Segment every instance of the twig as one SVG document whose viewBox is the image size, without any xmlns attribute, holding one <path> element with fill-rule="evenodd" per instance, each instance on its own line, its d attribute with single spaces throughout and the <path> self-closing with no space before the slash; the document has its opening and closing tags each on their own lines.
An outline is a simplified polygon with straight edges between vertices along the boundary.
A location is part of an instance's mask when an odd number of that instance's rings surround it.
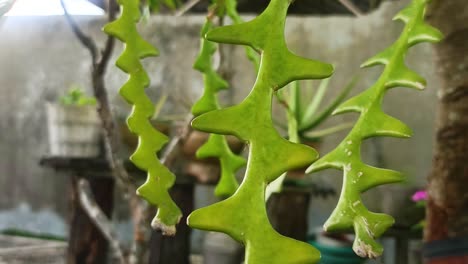
<svg viewBox="0 0 468 264">
<path fill-rule="evenodd" d="M 363 16 L 364 14 L 354 3 L 349 0 L 337 0 L 344 6 L 352 13 L 356 16 Z"/>
<path fill-rule="evenodd" d="M 138 217 L 142 209 L 138 205 L 136 193 L 136 185 L 130 179 L 129 175 L 124 166 L 122 161 L 118 155 L 120 144 L 120 138 L 115 128 L 115 124 L 112 112 L 110 106 L 104 78 L 106 68 L 112 53 L 114 45 L 114 41 L 112 37 L 108 36 L 104 49 L 99 55 L 97 46 L 92 38 L 84 34 L 72 17 L 68 13 L 63 1 L 61 0 L 62 8 L 63 6 L 65 16 L 75 35 L 84 46 L 89 50 L 92 60 L 92 68 L 91 75 L 94 94 L 98 102 L 98 112 L 104 132 L 104 139 L 107 153 L 106 157 L 111 165 L 112 173 L 118 185 L 123 188 L 130 197 L 129 202 L 134 223 L 140 222 Z M 109 4 L 108 17 L 110 23 L 115 17 L 114 0 L 109 0 Z M 135 225 L 135 234 L 145 233 L 147 229 L 143 230 L 140 225 Z M 136 255 L 131 254 L 128 259 L 136 259 L 136 262 L 142 261 Z M 147 241 L 134 241 L 139 247 Z M 104 234 L 108 231 L 97 225 L 97 226 Z M 127 263 L 126 258 L 120 258 L 121 263 Z M 93 214 L 89 216 L 97 222 Z M 111 244 L 116 241 L 108 240 Z M 136 235 L 134 239 L 139 239 Z"/>
<path fill-rule="evenodd" d="M 98 64 L 96 71 L 102 74 L 105 72 L 107 66 L 113 51 L 114 47 L 115 38 L 109 35 L 108 34 L 106 41 L 104 49 L 101 54 L 101 58 Z M 115 4 L 115 0 L 108 0 L 108 20 L 109 22 L 115 20 L 115 12 L 116 8 Z"/>
<path fill-rule="evenodd" d="M 185 14 L 187 12 L 194 6 L 199 2 L 202 0 L 191 0 L 187 2 L 177 10 L 176 9 L 175 16 L 181 16 Z"/>
<path fill-rule="evenodd" d="M 100 231 L 104 237 L 108 240 L 115 255 L 121 263 L 125 263 L 122 247 L 118 239 L 115 231 L 111 222 L 103 212 L 99 206 L 96 202 L 91 190 L 89 183 L 86 179 L 80 179 L 78 185 L 78 192 L 80 204 L 91 220 Z"/>
<path fill-rule="evenodd" d="M 101 52 L 100 59 L 97 54 L 99 50 L 94 40 L 83 32 L 75 21 L 70 15 L 63 0 L 60 0 L 67 21 L 71 27 L 75 35 L 78 39 L 90 52 L 93 64 L 92 71 L 92 83 L 94 95 L 99 103 L 98 112 L 104 129 L 107 157 L 112 168 L 113 174 L 116 179 L 119 186 L 126 188 L 129 193 L 134 193 L 135 189 L 125 168 L 122 161 L 118 156 L 119 144 L 119 137 L 115 129 L 115 125 L 109 102 L 104 80 L 104 74 L 112 53 L 114 45 L 114 38 L 109 36 L 106 41 L 105 48 Z M 114 0 L 109 0 L 108 20 L 111 21 L 115 18 Z"/>
<path fill-rule="evenodd" d="M 91 54 L 91 55 L 93 62 L 93 66 L 97 65 L 98 61 L 98 49 L 94 40 L 83 32 L 80 28 L 76 22 L 70 15 L 63 0 L 60 0 L 60 2 L 64 12 L 64 15 L 73 32 L 80 42 L 88 49 Z"/>
<path fill-rule="evenodd" d="M 171 139 L 171 140 L 168 144 L 161 158 L 161 160 L 162 164 L 169 168 L 171 167 L 175 159 L 178 155 L 179 153 L 179 149 L 180 145 L 179 144 L 186 140 L 190 132 L 191 127 L 190 124 L 193 117 L 191 114 L 188 114 L 185 119 L 183 127 L 182 126 L 178 132 L 177 130 L 177 135 Z"/>
</svg>

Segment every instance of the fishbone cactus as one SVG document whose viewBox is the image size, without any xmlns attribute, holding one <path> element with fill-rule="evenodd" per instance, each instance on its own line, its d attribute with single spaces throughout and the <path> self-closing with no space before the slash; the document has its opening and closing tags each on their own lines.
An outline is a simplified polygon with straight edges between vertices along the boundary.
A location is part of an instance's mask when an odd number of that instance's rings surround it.
<svg viewBox="0 0 468 264">
<path fill-rule="evenodd" d="M 196 228 L 224 232 L 246 246 L 245 263 L 317 263 L 320 257 L 319 252 L 308 244 L 285 237 L 276 232 L 269 222 L 265 206 L 265 191 L 267 184 L 274 180 L 286 171 L 308 165 L 318 158 L 317 152 L 310 147 L 290 142 L 280 136 L 273 126 L 271 111 L 273 93 L 294 80 L 327 78 L 334 72 L 331 65 L 298 57 L 288 50 L 284 36 L 285 19 L 290 0 L 272 0 L 266 10 L 259 16 L 250 22 L 217 28 L 207 33 L 206 38 L 211 41 L 247 45 L 261 52 L 261 64 L 255 85 L 246 99 L 238 105 L 224 109 L 208 112 L 194 119 L 191 125 L 195 128 L 207 132 L 234 135 L 250 144 L 249 157 L 246 174 L 242 184 L 234 195 L 223 201 L 195 211 L 188 218 L 189 226 Z"/>
<path fill-rule="evenodd" d="M 192 112 L 194 116 L 218 109 L 219 105 L 217 96 L 217 92 L 228 88 L 228 83 L 213 69 L 212 62 L 212 58 L 217 49 L 217 44 L 204 39 L 205 34 L 213 27 L 212 20 L 208 17 L 201 31 L 202 38 L 200 52 L 195 62 L 194 68 L 203 73 L 204 81 L 204 92 L 201 98 L 196 102 L 192 108 Z M 246 165 L 246 160 L 232 152 L 224 135 L 211 134 L 208 140 L 196 153 L 197 158 L 219 158 L 221 169 L 221 174 L 220 179 L 215 189 L 215 195 L 222 197 L 227 197 L 232 195 L 237 189 L 239 185 L 235 177 L 236 171 Z"/>
<path fill-rule="evenodd" d="M 169 195 L 168 190 L 174 183 L 175 177 L 158 159 L 156 153 L 167 143 L 168 139 L 165 135 L 154 129 L 149 120 L 153 115 L 155 107 L 143 90 L 149 85 L 150 80 L 140 61 L 143 57 L 158 56 L 158 51 L 141 37 L 137 30 L 136 24 L 140 19 L 139 0 L 119 0 L 122 10 L 120 18 L 106 25 L 104 31 L 125 43 L 125 49 L 115 64 L 125 72 L 129 74 L 129 79 L 120 90 L 120 95 L 133 105 L 132 112 L 127 121 L 130 130 L 139 136 L 139 143 L 136 151 L 131 157 L 132 162 L 139 168 L 148 172 L 147 180 L 136 192 L 153 205 L 158 206 L 158 212 L 152 223 L 153 228 L 161 229 L 164 234 L 173 235 L 176 230 L 175 225 L 180 221 L 181 212 Z"/>
<path fill-rule="evenodd" d="M 400 121 L 384 113 L 381 108 L 383 98 L 387 90 L 397 87 L 407 87 L 422 90 L 426 85 L 425 80 L 405 65 L 405 56 L 409 48 L 421 42 L 439 42 L 443 35 L 436 29 L 424 23 L 425 8 L 429 0 L 413 0 L 409 6 L 396 15 L 395 20 L 401 20 L 406 24 L 400 38 L 388 48 L 365 62 L 361 67 L 368 67 L 376 65 L 384 65 L 385 69 L 376 83 L 369 89 L 345 102 L 335 110 L 335 114 L 350 112 L 359 112 L 360 116 L 354 127 L 337 148 L 310 166 L 308 172 L 316 171 L 328 168 L 334 168 L 342 170 L 344 174 L 344 181 L 341 196 L 337 206 L 323 228 L 328 231 L 344 230 L 354 228 L 356 235 L 353 247 L 354 251 L 360 256 L 373 258 L 379 256 L 383 251 L 383 247 L 374 240 L 382 235 L 394 222 L 392 216 L 370 212 L 362 202 L 361 193 L 373 187 L 384 184 L 398 182 L 403 179 L 402 174 L 395 171 L 372 167 L 363 163 L 360 154 L 362 141 L 367 138 L 378 136 L 386 136 L 406 138 L 411 136 L 412 132 L 407 126 Z"/>
</svg>

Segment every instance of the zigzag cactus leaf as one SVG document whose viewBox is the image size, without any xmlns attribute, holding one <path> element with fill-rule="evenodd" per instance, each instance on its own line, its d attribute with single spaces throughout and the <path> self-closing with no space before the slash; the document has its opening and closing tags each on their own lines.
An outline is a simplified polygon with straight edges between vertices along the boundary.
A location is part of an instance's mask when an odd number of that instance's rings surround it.
<svg viewBox="0 0 468 264">
<path fill-rule="evenodd" d="M 237 11 L 237 0 L 223 0 L 225 1 L 226 11 L 227 15 L 230 17 L 234 24 L 239 24 L 244 23 L 243 19 L 240 16 Z M 252 48 L 247 46 L 245 48 L 246 55 L 248 59 L 252 62 L 257 73 L 260 67 L 260 58 L 259 54 Z"/>
<path fill-rule="evenodd" d="M 161 229 L 164 234 L 174 235 L 176 230 L 175 225 L 180 221 L 181 212 L 169 195 L 168 190 L 174 183 L 175 177 L 157 158 L 156 153 L 167 143 L 168 139 L 165 135 L 154 129 L 149 120 L 154 115 L 155 107 L 151 101 L 146 95 L 144 90 L 149 84 L 150 80 L 140 61 L 142 58 L 158 55 L 157 50 L 140 36 L 135 25 L 140 19 L 139 0 L 119 0 L 122 10 L 120 18 L 106 25 L 103 30 L 108 34 L 114 36 L 126 44 L 123 52 L 116 63 L 119 68 L 130 75 L 128 80 L 120 90 L 120 95 L 133 105 L 133 110 L 127 121 L 130 130 L 139 136 L 139 143 L 136 151 L 131 157 L 132 162 L 139 168 L 148 172 L 147 180 L 136 192 L 153 205 L 158 207 L 158 211 L 152 223 L 153 228 Z"/>
<path fill-rule="evenodd" d="M 246 246 L 246 255 L 245 260 L 247 264 L 317 263 L 320 257 L 319 252 L 308 244 L 285 237 L 276 232 L 269 222 L 265 206 L 265 192 L 266 186 L 287 171 L 307 165 L 317 159 L 318 155 L 315 150 L 307 146 L 291 142 L 281 137 L 274 127 L 271 114 L 273 93 L 292 80 L 312 78 L 328 78 L 333 72 L 332 65 L 300 58 L 292 54 L 286 47 L 284 36 L 284 29 L 289 0 L 272 0 L 267 8 L 260 16 L 249 22 L 236 25 L 217 28 L 207 33 L 207 39 L 219 42 L 249 45 L 261 51 L 261 63 L 256 82 L 251 92 L 243 102 L 235 106 L 205 113 L 192 121 L 192 127 L 206 132 L 235 135 L 250 144 L 247 170 L 243 182 L 235 194 L 223 201 L 195 211 L 188 218 L 189 225 L 194 228 L 223 232 L 229 235 Z"/>
<path fill-rule="evenodd" d="M 384 95 L 388 89 L 401 86 L 418 89 L 423 89 L 425 85 L 425 80 L 414 72 L 408 69 L 404 63 L 406 53 L 411 46 L 424 41 L 435 42 L 441 40 L 442 36 L 440 32 L 424 23 L 424 15 L 426 6 L 429 0 L 413 0 L 411 4 L 394 18 L 404 21 L 406 25 L 399 39 L 389 48 L 370 59 L 361 66 L 365 67 L 385 64 L 385 68 L 375 85 L 344 103 L 334 113 L 359 112 L 360 116 L 354 127 L 337 148 L 310 166 L 308 172 L 317 171 L 328 168 L 334 168 L 342 170 L 344 174 L 344 180 L 342 193 L 337 206 L 324 226 L 325 230 L 330 231 L 343 230 L 354 228 L 356 237 L 353 247 L 354 251 L 360 256 L 373 258 L 381 255 L 383 247 L 375 241 L 394 221 L 392 217 L 384 214 L 371 213 L 362 203 L 361 194 L 371 188 L 379 185 L 401 181 L 404 177 L 399 172 L 372 167 L 363 163 L 360 156 L 362 140 L 370 137 L 381 136 L 401 137 L 405 138 L 411 136 L 411 130 L 400 121 L 382 112 L 381 106 Z"/>
<path fill-rule="evenodd" d="M 228 89 L 228 84 L 216 71 L 212 65 L 212 58 L 217 50 L 217 44 L 204 39 L 203 36 L 214 26 L 208 17 L 201 31 L 202 38 L 200 52 L 194 64 L 194 68 L 203 73 L 204 81 L 204 92 L 201 98 L 196 102 L 192 108 L 192 113 L 194 117 L 213 110 L 219 109 L 219 104 L 217 94 L 220 90 Z M 215 189 L 215 195 L 221 197 L 228 197 L 235 193 L 239 185 L 234 174 L 247 163 L 245 159 L 234 154 L 231 150 L 226 140 L 225 136 L 212 134 L 204 145 L 197 151 L 196 156 L 201 159 L 208 158 L 219 158 L 221 169 L 220 179 Z"/>
</svg>

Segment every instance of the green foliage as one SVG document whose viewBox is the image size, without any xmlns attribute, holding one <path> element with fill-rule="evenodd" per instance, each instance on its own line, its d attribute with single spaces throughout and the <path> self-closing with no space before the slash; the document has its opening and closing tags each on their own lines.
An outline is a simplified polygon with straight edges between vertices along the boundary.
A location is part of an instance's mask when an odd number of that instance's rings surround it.
<svg viewBox="0 0 468 264">
<path fill-rule="evenodd" d="M 328 168 L 334 168 L 342 170 L 344 174 L 342 193 L 337 206 L 323 228 L 328 231 L 346 230 L 354 228 L 356 235 L 353 249 L 361 257 L 375 257 L 380 256 L 384 248 L 374 240 L 379 237 L 394 223 L 392 216 L 370 212 L 362 202 L 361 193 L 373 187 L 384 184 L 402 181 L 403 177 L 399 172 L 374 167 L 364 164 L 361 158 L 361 145 L 364 139 L 379 136 L 387 136 L 405 138 L 410 137 L 412 131 L 400 121 L 384 113 L 381 107 L 384 95 L 389 89 L 402 86 L 420 90 L 425 87 L 425 80 L 405 65 L 405 56 L 409 48 L 421 42 L 438 42 L 442 37 L 441 33 L 424 22 L 424 14 L 428 0 L 413 0 L 409 6 L 396 15 L 395 20 L 400 20 L 404 22 L 405 26 L 399 39 L 387 49 L 373 57 L 363 64 L 362 67 L 367 67 L 384 64 L 385 68 L 377 82 L 369 89 L 345 102 L 334 111 L 335 114 L 350 112 L 359 112 L 360 116 L 354 127 L 337 148 L 316 162 L 309 168 L 308 172 L 316 171 Z"/>
<path fill-rule="evenodd" d="M 287 127 L 289 130 L 289 138 L 298 137 L 298 142 L 302 142 L 303 140 L 314 141 L 320 141 L 322 137 L 342 130 L 350 127 L 349 124 L 342 124 L 329 128 L 318 131 L 314 131 L 317 127 L 325 122 L 331 115 L 338 105 L 344 101 L 349 93 L 354 87 L 358 78 L 354 78 L 329 104 L 325 106 L 319 111 L 321 103 L 323 103 L 325 93 L 329 86 L 330 79 L 326 79 L 321 82 L 315 93 L 301 93 L 302 88 L 299 82 L 293 82 L 288 91 L 290 92 L 281 90 L 276 93 L 276 97 L 281 104 L 284 105 L 287 111 L 288 123 Z M 292 127 L 294 127 L 293 131 L 291 131 Z"/>
<path fill-rule="evenodd" d="M 244 22 L 240 16 L 237 11 L 237 0 L 224 0 L 225 4 L 225 8 L 227 16 L 232 20 L 234 24 L 240 24 Z M 251 61 L 254 66 L 257 72 L 257 74 L 260 67 L 260 57 L 257 52 L 252 47 L 246 46 L 245 45 L 245 50 L 247 58 Z"/>
<path fill-rule="evenodd" d="M 334 72 L 331 65 L 298 57 L 288 50 L 284 37 L 285 19 L 290 0 L 272 0 L 267 8 L 260 16 L 249 22 L 213 29 L 207 33 L 206 38 L 211 41 L 235 44 L 247 45 L 261 52 L 261 62 L 256 82 L 249 96 L 239 105 L 219 110 L 210 111 L 195 118 L 192 123 L 193 128 L 208 132 L 234 135 L 250 144 L 249 162 L 244 180 L 235 194 L 223 201 L 195 211 L 189 217 L 188 222 L 191 227 L 227 233 L 232 237 L 246 246 L 246 263 L 316 263 L 319 259 L 319 252 L 308 244 L 285 237 L 277 233 L 270 224 L 266 213 L 265 202 L 265 190 L 267 185 L 286 171 L 308 165 L 317 158 L 317 152 L 306 146 L 290 142 L 280 136 L 273 126 L 271 111 L 273 93 L 294 80 L 327 78 Z"/>
<path fill-rule="evenodd" d="M 196 102 L 192 108 L 192 112 L 194 116 L 198 116 L 207 112 L 219 109 L 219 104 L 217 96 L 217 92 L 228 88 L 228 84 L 216 71 L 212 65 L 212 58 L 217 49 L 217 44 L 204 39 L 203 36 L 214 26 L 208 17 L 201 31 L 202 38 L 200 52 L 195 62 L 194 68 L 203 73 L 204 83 L 204 92 L 201 98 Z M 220 179 L 215 189 L 215 195 L 222 197 L 227 197 L 232 195 L 238 189 L 238 184 L 235 175 L 236 171 L 247 164 L 245 159 L 234 154 L 229 147 L 225 136 L 215 134 L 211 134 L 208 140 L 196 153 L 197 158 L 219 158 L 221 169 L 221 174 Z"/>
<path fill-rule="evenodd" d="M 96 98 L 86 96 L 80 87 L 76 85 L 73 85 L 69 90 L 66 95 L 60 97 L 59 102 L 63 105 L 83 106 L 84 105 L 96 105 L 97 103 Z"/>
<path fill-rule="evenodd" d="M 157 12 L 159 11 L 161 7 L 166 7 L 172 10 L 174 10 L 180 5 L 180 1 L 178 0 L 148 0 L 147 3 L 149 8 L 151 12 Z"/>
<path fill-rule="evenodd" d="M 161 229 L 163 233 L 171 235 L 175 233 L 175 225 L 180 221 L 181 211 L 169 196 L 168 189 L 175 183 L 175 176 L 158 160 L 156 153 L 167 143 L 168 139 L 165 135 L 154 129 L 149 120 L 155 112 L 155 107 L 143 90 L 149 85 L 150 80 L 140 61 L 143 57 L 158 56 L 158 51 L 141 37 L 137 31 L 136 24 L 141 18 L 138 0 L 119 0 L 122 10 L 120 18 L 106 25 L 103 30 L 108 34 L 114 36 L 126 44 L 125 49 L 115 64 L 125 72 L 129 74 L 129 80 L 121 87 L 120 94 L 134 107 L 127 121 L 130 130 L 139 136 L 139 144 L 131 159 L 137 167 L 148 172 L 147 180 L 136 192 L 153 205 L 158 206 L 158 212 L 152 223 L 153 227 Z"/>
</svg>

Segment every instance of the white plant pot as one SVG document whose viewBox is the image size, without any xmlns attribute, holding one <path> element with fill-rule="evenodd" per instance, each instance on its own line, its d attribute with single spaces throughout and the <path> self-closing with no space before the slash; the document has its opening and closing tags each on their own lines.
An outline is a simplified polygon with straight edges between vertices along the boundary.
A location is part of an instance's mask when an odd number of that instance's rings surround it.
<svg viewBox="0 0 468 264">
<path fill-rule="evenodd" d="M 50 152 L 51 156 L 60 156 L 80 158 L 89 157 L 94 157 L 98 156 L 100 151 L 99 144 L 101 129 L 100 121 L 95 106 L 68 106 L 50 103 L 46 105 L 49 136 Z"/>
</svg>

